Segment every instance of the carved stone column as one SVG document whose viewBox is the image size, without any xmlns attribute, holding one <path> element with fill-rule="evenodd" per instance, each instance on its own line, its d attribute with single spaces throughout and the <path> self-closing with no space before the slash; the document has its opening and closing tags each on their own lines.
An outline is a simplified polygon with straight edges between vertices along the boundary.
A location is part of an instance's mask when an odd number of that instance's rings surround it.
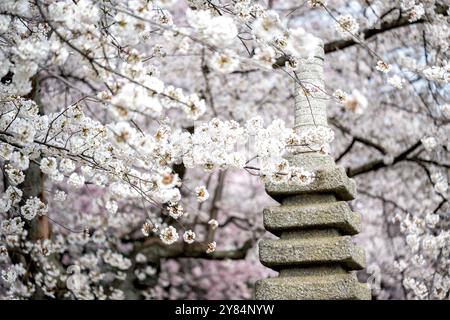
<svg viewBox="0 0 450 320">
<path fill-rule="evenodd" d="M 291 165 L 299 166 L 315 173 L 316 177 L 313 183 L 305 186 L 288 183 L 276 184 L 266 183 L 266 192 L 281 204 L 278 206 L 269 207 L 264 210 L 264 227 L 280 238 L 276 240 L 262 240 L 259 245 L 260 263 L 279 272 L 279 277 L 260 280 L 256 283 L 255 299 L 371 299 L 371 293 L 368 287 L 357 280 L 356 271 L 365 268 L 365 258 L 364 251 L 353 243 L 352 236 L 360 232 L 361 224 L 360 215 L 351 211 L 346 201 L 353 200 L 356 195 L 356 187 L 354 181 L 348 178 L 344 169 L 337 166 L 331 156 L 312 151 L 306 147 L 300 147 L 286 157 Z M 296 85 L 295 122 L 295 130 L 303 130 L 327 125 L 326 110 L 327 96 L 324 92 L 323 75 L 323 62 L 324 58 L 323 45 L 316 49 L 315 58 L 301 66 L 298 74 L 301 85 Z"/>
</svg>

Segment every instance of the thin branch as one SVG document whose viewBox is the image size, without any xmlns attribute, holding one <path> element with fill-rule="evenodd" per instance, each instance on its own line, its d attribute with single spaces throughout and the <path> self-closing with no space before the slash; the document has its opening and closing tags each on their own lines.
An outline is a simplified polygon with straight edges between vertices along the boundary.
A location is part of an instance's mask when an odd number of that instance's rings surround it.
<svg viewBox="0 0 450 320">
<path fill-rule="evenodd" d="M 218 203 L 221 201 L 224 189 L 224 183 L 226 174 L 226 170 L 220 171 L 219 172 L 218 181 L 217 185 L 212 202 L 212 207 L 210 213 L 210 219 L 214 219 L 217 220 L 219 209 Z M 207 235 L 207 242 L 211 242 L 215 240 L 214 239 L 216 231 L 215 229 L 210 228 Z"/>
<path fill-rule="evenodd" d="M 406 158 L 422 144 L 420 140 L 402 152 L 393 159 L 392 163 L 386 163 L 383 159 L 373 160 L 369 162 L 354 168 L 347 168 L 347 173 L 349 177 L 354 177 L 358 175 L 363 174 L 383 168 L 395 165 L 397 163 L 408 159 Z"/>
</svg>

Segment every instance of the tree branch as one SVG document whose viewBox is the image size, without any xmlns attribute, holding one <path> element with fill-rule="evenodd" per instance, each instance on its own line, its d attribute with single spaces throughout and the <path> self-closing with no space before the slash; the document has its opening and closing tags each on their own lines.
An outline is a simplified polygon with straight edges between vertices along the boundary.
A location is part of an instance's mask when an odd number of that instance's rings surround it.
<svg viewBox="0 0 450 320">
<path fill-rule="evenodd" d="M 422 23 L 427 22 L 427 19 L 420 19 L 416 21 L 410 22 L 408 16 L 402 16 L 395 20 L 383 22 L 381 23 L 380 27 L 364 29 L 361 33 L 362 39 L 366 40 L 371 38 L 377 35 L 391 30 Z M 338 40 L 330 41 L 324 45 L 324 49 L 325 53 L 329 53 L 333 52 L 358 44 L 354 39 L 340 39 Z M 441 4 L 437 3 L 435 7 L 435 13 L 440 14 L 447 15 L 448 5 Z"/>
<path fill-rule="evenodd" d="M 367 40 L 379 34 L 395 29 L 425 22 L 425 20 L 421 19 L 413 22 L 409 22 L 409 17 L 402 17 L 396 20 L 381 23 L 380 27 L 376 28 L 372 28 L 366 29 L 361 32 L 361 37 L 363 40 Z M 359 43 L 354 39 L 340 39 L 338 40 L 330 41 L 324 45 L 324 50 L 326 54 L 341 50 Z"/>
<path fill-rule="evenodd" d="M 218 220 L 217 219 L 219 210 L 218 203 L 221 201 L 224 189 L 224 185 L 226 173 L 226 170 L 220 170 L 218 174 L 218 181 L 214 194 L 212 202 L 212 207 L 210 213 L 210 219 Z M 216 230 L 212 228 L 209 229 L 206 239 L 208 243 L 214 241 Z"/>
<path fill-rule="evenodd" d="M 251 249 L 253 245 L 253 239 L 247 239 L 242 246 L 231 250 L 218 250 L 210 254 L 206 253 L 205 245 L 201 243 L 187 244 L 182 242 L 178 242 L 171 245 L 165 245 L 157 238 L 151 238 L 146 241 L 138 251 L 148 256 L 170 259 L 179 258 L 198 258 L 212 260 L 223 260 L 227 259 L 238 260 L 245 258 L 249 249 Z"/>
<path fill-rule="evenodd" d="M 421 141 L 419 140 L 413 145 L 408 148 L 398 155 L 393 159 L 392 163 L 386 164 L 383 159 L 374 160 L 364 164 L 355 168 L 347 168 L 347 175 L 350 177 L 354 177 L 358 175 L 366 173 L 371 171 L 375 171 L 382 168 L 390 166 L 407 159 L 407 157 L 421 145 Z"/>
<path fill-rule="evenodd" d="M 340 154 L 336 160 L 336 162 L 338 161 L 348 153 L 352 148 L 355 143 L 358 142 L 375 149 L 379 151 L 382 154 L 386 156 L 387 152 L 384 147 L 366 138 L 359 136 L 353 134 L 350 129 L 349 129 L 345 127 L 337 121 L 333 119 L 330 119 L 329 122 L 343 133 L 351 136 L 352 140 L 349 146 L 345 149 L 343 153 Z"/>
</svg>

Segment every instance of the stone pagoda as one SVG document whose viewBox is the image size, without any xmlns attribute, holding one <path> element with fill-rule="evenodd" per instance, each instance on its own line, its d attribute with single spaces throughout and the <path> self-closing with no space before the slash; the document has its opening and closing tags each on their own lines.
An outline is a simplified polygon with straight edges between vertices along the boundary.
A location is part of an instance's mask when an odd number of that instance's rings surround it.
<svg viewBox="0 0 450 320">
<path fill-rule="evenodd" d="M 266 183 L 266 192 L 281 204 L 266 208 L 263 213 L 265 229 L 280 238 L 276 240 L 262 240 L 259 244 L 260 260 L 262 264 L 279 272 L 279 276 L 257 281 L 255 291 L 256 299 L 272 300 L 277 299 L 295 300 L 326 299 L 371 299 L 371 292 L 367 285 L 359 282 L 355 271 L 365 268 L 365 255 L 363 249 L 353 243 L 352 236 L 360 232 L 361 228 L 360 215 L 352 211 L 346 201 L 355 200 L 356 192 L 355 182 L 347 176 L 344 168 L 336 166 L 333 157 L 299 146 L 295 151 L 289 154 L 286 158 L 291 165 L 302 167 L 315 173 L 316 179 L 309 185 L 297 185 L 292 183 L 278 184 Z M 305 84 L 319 88 L 324 88 L 323 72 L 324 52 L 322 43 L 317 48 L 313 58 L 299 67 L 298 76 L 302 86 L 296 83 L 295 112 L 295 130 L 301 131 L 322 126 L 328 127 L 326 113 L 327 95 L 319 89 L 312 94 L 305 94 Z"/>
</svg>

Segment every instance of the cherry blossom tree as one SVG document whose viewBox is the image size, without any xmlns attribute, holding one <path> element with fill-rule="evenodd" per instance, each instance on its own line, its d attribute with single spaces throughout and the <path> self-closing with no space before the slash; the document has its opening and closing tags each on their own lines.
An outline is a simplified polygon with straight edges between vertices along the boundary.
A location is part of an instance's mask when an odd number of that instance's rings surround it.
<svg viewBox="0 0 450 320">
<path fill-rule="evenodd" d="M 316 174 L 290 165 L 282 156 L 298 145 L 316 152 L 331 153 L 358 185 L 359 195 L 352 208 L 363 213 L 364 230 L 359 239 L 368 254 L 368 269 L 360 275 L 371 285 L 376 299 L 449 299 L 450 288 L 448 176 L 450 165 L 450 122 L 448 53 L 450 36 L 448 2 L 437 0 L 360 1 L 142 0 L 4 0 L 0 2 L 0 164 L 2 175 L 0 203 L 0 297 L 4 299 L 224 299 L 251 299 L 254 280 L 272 274 L 259 263 L 256 252 L 257 240 L 266 236 L 260 215 L 264 206 L 274 201 L 264 193 L 264 181 L 310 184 Z M 333 131 L 320 127 L 305 131 L 293 129 L 294 87 L 298 86 L 306 97 L 321 92 L 329 96 L 328 119 Z M 298 69 L 314 55 L 315 47 L 323 45 L 326 53 L 326 86 L 322 88 L 299 80 Z"/>
</svg>

